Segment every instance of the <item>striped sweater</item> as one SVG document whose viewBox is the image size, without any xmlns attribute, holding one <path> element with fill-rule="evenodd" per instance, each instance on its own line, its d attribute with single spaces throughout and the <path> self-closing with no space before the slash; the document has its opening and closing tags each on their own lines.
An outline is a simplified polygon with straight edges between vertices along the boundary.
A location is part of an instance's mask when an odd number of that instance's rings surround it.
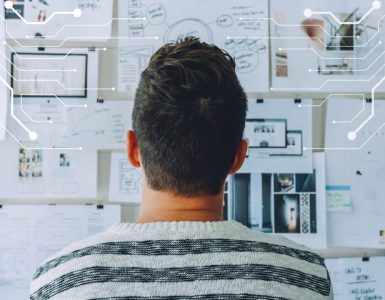
<svg viewBox="0 0 385 300">
<path fill-rule="evenodd" d="M 219 299 L 223 300 L 250 299 L 272 300 L 295 299 L 315 300 L 320 299 L 332 299 L 331 284 L 323 259 L 312 251 L 285 238 L 253 231 L 234 221 L 223 221 L 219 222 L 159 222 L 138 224 L 126 223 L 115 225 L 105 232 L 71 245 L 39 266 L 31 283 L 30 300 L 57 299 L 129 300 L 133 299 L 178 300 Z"/>
</svg>

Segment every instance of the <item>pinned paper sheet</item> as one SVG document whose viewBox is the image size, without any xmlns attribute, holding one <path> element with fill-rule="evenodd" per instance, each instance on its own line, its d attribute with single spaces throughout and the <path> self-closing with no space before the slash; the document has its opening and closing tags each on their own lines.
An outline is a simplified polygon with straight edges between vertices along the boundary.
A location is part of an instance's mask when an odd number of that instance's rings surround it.
<svg viewBox="0 0 385 300">
<path fill-rule="evenodd" d="M 0 175 L 0 198 L 46 199 L 91 198 L 96 198 L 97 186 L 97 151 L 80 150 L 79 145 L 72 148 L 68 141 L 67 130 L 65 123 L 47 123 L 33 122 L 25 116 L 17 105 L 14 112 L 31 132 L 37 132 L 36 140 L 31 140 L 29 133 L 13 119 L 8 120 L 9 127 L 12 134 L 7 136 L 6 140 L 0 143 L 0 151 L 8 154 L 0 156 L 0 164 L 2 168 Z M 47 111 L 43 109 L 30 112 L 33 117 L 41 120 Z M 57 114 L 58 119 L 62 118 L 61 114 Z"/>
<path fill-rule="evenodd" d="M 136 203 L 140 202 L 142 193 L 142 186 L 143 176 L 141 172 L 138 168 L 134 168 L 127 159 L 127 154 L 123 153 L 112 153 L 111 158 L 110 182 L 109 195 L 109 201 L 118 202 L 132 202 Z"/>
<path fill-rule="evenodd" d="M 313 172 L 306 174 L 296 173 L 256 174 L 251 174 L 250 179 L 249 211 L 250 219 L 250 226 L 254 229 L 269 233 L 273 233 L 282 235 L 296 242 L 312 248 L 321 249 L 326 248 L 326 215 L 325 192 L 324 188 L 325 184 L 325 162 L 323 153 L 313 153 Z M 239 201 L 246 201 L 239 197 L 235 197 L 236 202 L 231 205 L 237 206 Z"/>
<path fill-rule="evenodd" d="M 196 1 L 192 0 L 177 1 L 171 0 L 163 0 L 156 2 L 149 0 L 134 1 L 130 0 L 119 0 L 119 15 L 122 19 L 119 23 L 119 37 L 129 37 L 119 41 L 120 50 L 118 60 L 122 64 L 119 68 L 119 76 L 120 80 L 119 87 L 123 91 L 134 91 L 136 87 L 141 71 L 152 53 L 164 44 L 185 37 L 193 35 L 210 44 L 215 44 L 228 52 L 234 57 L 237 67 L 236 71 L 243 87 L 249 92 L 267 92 L 269 83 L 268 48 L 268 23 L 264 19 L 268 17 L 268 1 L 262 0 L 243 0 L 234 5 L 234 0 L 200 0 L 198 6 Z"/>
<path fill-rule="evenodd" d="M 270 21 L 271 51 L 272 91 L 314 92 L 325 91 L 332 92 L 336 91 L 345 92 L 369 92 L 376 82 L 383 77 L 384 28 L 382 22 L 385 11 L 384 6 L 378 1 L 348 0 L 350 1 L 297 0 L 294 6 L 292 1 L 282 0 L 270 0 Z M 371 6 L 377 2 L 381 5 Z"/>
<path fill-rule="evenodd" d="M 50 0 L 30 0 L 28 1 L 11 1 L 13 4 L 11 9 L 5 9 L 5 18 L 7 22 L 9 35 L 15 39 L 40 39 L 51 40 L 58 41 L 57 45 L 59 45 L 59 41 L 67 40 L 82 41 L 104 41 L 110 38 L 111 34 L 112 2 L 109 0 L 68 0 L 64 1 Z M 18 16 L 15 11 L 19 14 Z"/>
<path fill-rule="evenodd" d="M 74 242 L 102 232 L 112 225 L 120 222 L 120 206 L 108 205 L 98 209 L 95 205 L 79 205 L 75 206 L 49 205 L 28 206 L 22 205 L 8 205 L 0 207 L 0 268 L 1 272 L 0 281 L 0 300 L 29 299 L 29 289 L 32 278 L 37 266 L 49 257 Z"/>
<path fill-rule="evenodd" d="M 327 187 L 326 185 L 327 208 L 330 211 L 351 211 L 352 209 L 351 191 L 351 187 L 349 186 L 332 186 L 328 185 Z"/>
<path fill-rule="evenodd" d="M 307 147 L 312 147 L 312 100 L 306 100 L 296 101 L 293 99 L 270 99 L 268 100 L 249 100 L 244 138 L 248 141 L 248 149 L 247 156 L 243 165 L 239 172 L 242 173 L 312 173 L 312 151 L 303 149 Z"/>
<path fill-rule="evenodd" d="M 334 300 L 343 300 L 350 299 L 361 300 L 370 299 L 377 300 L 385 298 L 385 287 L 383 283 L 385 276 L 385 257 L 377 257 L 363 258 L 358 258 L 325 259 L 325 263 L 329 273 L 333 287 Z"/>
<path fill-rule="evenodd" d="M 328 193 L 328 241 L 330 246 L 355 247 L 385 248 L 385 244 L 381 243 L 381 232 L 384 228 L 385 212 L 385 203 L 382 198 L 385 193 L 384 181 L 385 177 L 385 154 L 384 129 L 385 101 L 379 99 L 371 101 L 358 96 L 353 98 L 330 97 L 328 100 L 325 143 L 327 180 Z M 371 117 L 372 110 L 376 113 Z"/>
<path fill-rule="evenodd" d="M 127 132 L 131 127 L 131 119 L 133 107 L 133 101 L 125 101 L 121 100 L 117 101 L 97 99 L 99 101 L 90 101 L 85 109 L 71 108 L 68 111 L 69 139 L 71 144 L 76 145 L 81 145 L 85 150 L 106 149 L 126 149 L 126 136 Z"/>
</svg>

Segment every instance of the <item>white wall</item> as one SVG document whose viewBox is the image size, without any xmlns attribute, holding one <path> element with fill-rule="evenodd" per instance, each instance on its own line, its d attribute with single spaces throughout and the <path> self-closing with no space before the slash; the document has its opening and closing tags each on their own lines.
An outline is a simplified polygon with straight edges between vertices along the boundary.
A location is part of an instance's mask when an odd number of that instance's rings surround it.
<svg viewBox="0 0 385 300">
<path fill-rule="evenodd" d="M 104 87 L 117 86 L 117 41 L 113 40 L 107 44 L 108 50 L 105 52 L 101 51 L 99 60 L 99 86 Z M 99 152 L 98 165 L 98 199 L 91 202 L 98 203 L 107 203 L 108 188 L 109 182 L 109 174 L 110 152 Z M 322 148 L 324 145 L 324 134 L 325 114 L 327 105 L 313 108 L 313 147 Z M 326 257 L 340 257 L 363 256 L 385 255 L 385 250 L 364 249 L 354 248 L 333 248 L 320 252 Z M 254 94 L 250 94 L 249 98 L 312 98 L 319 103 L 327 97 L 327 94 L 317 93 L 276 93 Z M 68 204 L 77 204 L 90 203 L 90 201 L 80 200 L 58 200 L 52 199 L 49 201 L 38 201 L 14 200 L 0 199 L 0 204 L 45 204 L 49 203 Z M 122 220 L 126 222 L 134 221 L 138 211 L 138 205 L 126 204 L 122 206 Z M 109 92 L 103 91 L 98 95 L 105 100 L 111 99 L 118 100 L 133 100 L 133 94 L 114 92 Z M 63 47 L 86 47 L 90 44 L 79 43 L 75 44 L 67 43 Z M 117 16 L 117 1 L 114 0 L 115 4 L 114 11 L 114 15 Z M 116 21 L 113 25 L 113 31 L 116 36 L 117 28 Z M 105 47 L 105 44 L 95 44 L 95 46 L 100 46 Z M 385 95 L 378 95 L 379 98 L 385 98 Z"/>
</svg>

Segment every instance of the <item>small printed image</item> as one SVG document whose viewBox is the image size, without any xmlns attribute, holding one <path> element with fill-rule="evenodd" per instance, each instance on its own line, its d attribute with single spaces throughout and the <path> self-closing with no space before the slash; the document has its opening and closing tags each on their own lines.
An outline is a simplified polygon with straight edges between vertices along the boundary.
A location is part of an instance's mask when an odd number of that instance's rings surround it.
<svg viewBox="0 0 385 300">
<path fill-rule="evenodd" d="M 256 133 L 274 133 L 275 131 L 275 129 L 273 125 L 268 125 L 263 124 L 259 125 L 255 125 L 254 128 L 253 132 Z"/>
<path fill-rule="evenodd" d="M 294 179 L 295 181 L 295 175 L 293 174 L 274 174 L 274 192 L 277 193 L 294 193 L 295 191 L 295 184 Z"/>
<path fill-rule="evenodd" d="M 23 148 L 19 150 L 19 177 L 25 178 L 30 176 L 30 167 L 31 169 L 30 162 L 30 151 L 26 149 Z"/>
<path fill-rule="evenodd" d="M 309 193 L 316 192 L 316 176 L 315 169 L 312 174 L 296 174 L 295 177 L 296 192 L 299 193 L 304 192 Z"/>
<path fill-rule="evenodd" d="M 11 1 L 13 4 L 13 8 L 17 11 L 19 15 L 24 16 L 24 0 L 11 0 Z M 4 15 L 5 19 L 19 19 L 19 16 L 10 9 L 5 9 L 5 11 Z M 5 3 L 8 0 L 4 0 Z"/>
<path fill-rule="evenodd" d="M 42 168 L 43 170 L 43 163 L 42 150 L 34 150 L 32 154 L 31 169 L 31 176 L 35 178 L 40 177 L 42 177 L 43 173 Z"/>
<path fill-rule="evenodd" d="M 381 244 L 385 244 L 385 230 L 380 230 L 379 236 L 380 235 L 379 243 Z"/>
<path fill-rule="evenodd" d="M 68 154 L 64 153 L 60 153 L 59 158 L 59 166 L 62 167 L 70 167 L 70 156 L 69 158 Z"/>
<path fill-rule="evenodd" d="M 287 57 L 288 59 L 287 52 L 285 51 L 279 51 L 279 50 L 275 52 L 276 60 L 276 76 L 279 77 L 286 77 L 288 76 L 288 72 Z"/>
<path fill-rule="evenodd" d="M 279 194 L 281 195 L 274 195 L 274 215 L 275 233 L 300 233 L 300 223 L 299 194 L 283 194 L 285 195 Z"/>
</svg>

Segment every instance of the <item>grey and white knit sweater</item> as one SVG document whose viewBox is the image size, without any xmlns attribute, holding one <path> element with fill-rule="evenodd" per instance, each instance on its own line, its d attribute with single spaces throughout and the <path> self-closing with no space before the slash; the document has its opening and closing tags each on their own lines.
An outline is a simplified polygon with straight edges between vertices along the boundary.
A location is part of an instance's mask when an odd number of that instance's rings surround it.
<svg viewBox="0 0 385 300">
<path fill-rule="evenodd" d="M 201 299 L 244 300 L 259 299 L 268 300 L 301 299 L 311 300 L 332 299 L 331 283 L 322 258 L 307 248 L 281 237 L 269 235 L 253 231 L 233 220 L 220 222 L 159 222 L 139 224 L 131 223 L 117 224 L 105 232 L 70 246 L 43 263 L 37 270 L 31 286 L 31 300 L 58 299 L 130 300 L 135 299 L 144 300 L 153 299 L 160 300 Z"/>
</svg>

